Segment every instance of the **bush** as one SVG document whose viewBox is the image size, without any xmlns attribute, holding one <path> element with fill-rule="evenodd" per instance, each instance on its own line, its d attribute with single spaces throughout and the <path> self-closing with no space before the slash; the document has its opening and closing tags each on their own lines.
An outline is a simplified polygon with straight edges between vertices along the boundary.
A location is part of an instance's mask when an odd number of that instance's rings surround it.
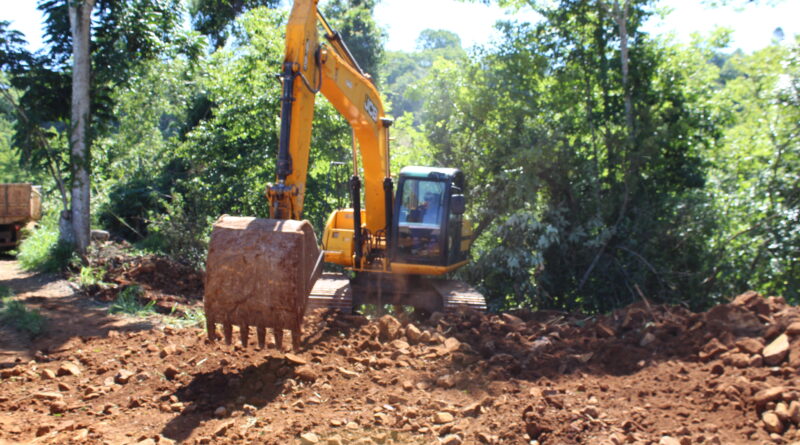
<svg viewBox="0 0 800 445">
<path fill-rule="evenodd" d="M 103 284 L 103 280 L 106 275 L 106 271 L 101 268 L 96 268 L 89 266 L 82 266 L 80 272 L 78 279 L 79 280 L 79 284 L 83 287 L 93 286 Z"/>
<path fill-rule="evenodd" d="M 78 261 L 71 244 L 60 241 L 57 221 L 52 216 L 48 216 L 41 225 L 32 231 L 22 242 L 19 247 L 17 257 L 22 268 L 28 271 L 50 272 L 51 273 L 65 270 L 70 264 Z"/>
<path fill-rule="evenodd" d="M 197 206 L 188 204 L 184 200 L 183 194 L 174 193 L 171 201 L 164 201 L 165 212 L 157 214 L 151 214 L 149 229 L 150 235 L 138 246 L 144 249 L 164 254 L 177 261 L 198 269 L 204 267 L 212 222 Z"/>
</svg>

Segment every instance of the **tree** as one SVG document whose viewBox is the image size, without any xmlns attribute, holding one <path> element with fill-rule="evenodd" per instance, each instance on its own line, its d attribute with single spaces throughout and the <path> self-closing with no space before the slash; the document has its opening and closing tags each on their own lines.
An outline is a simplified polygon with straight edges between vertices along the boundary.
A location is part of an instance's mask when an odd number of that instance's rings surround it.
<svg viewBox="0 0 800 445">
<path fill-rule="evenodd" d="M 62 239 L 74 244 L 79 253 L 83 253 L 89 244 L 90 220 L 90 141 L 89 137 L 90 113 L 90 83 L 91 71 L 90 46 L 91 17 L 96 0 L 69 1 L 68 6 L 73 53 L 71 109 L 70 120 L 71 174 L 72 178 L 71 195 L 71 211 L 68 218 L 64 214 L 60 222 L 64 223 L 68 221 L 61 230 Z"/>
<path fill-rule="evenodd" d="M 66 193 L 62 194 L 64 208 L 60 224 L 62 239 L 73 243 L 80 253 L 88 246 L 90 223 L 91 151 L 92 136 L 107 130 L 112 121 L 110 92 L 114 85 L 124 84 L 129 69 L 140 61 L 157 55 L 163 43 L 179 22 L 180 8 L 178 0 L 41 0 L 38 7 L 45 13 L 47 40 L 51 47 L 48 54 L 38 56 L 11 81 L 23 92 L 19 105 L 26 117 L 17 121 L 16 142 L 23 151 L 23 160 L 44 162 L 59 183 L 62 166 L 60 147 L 51 145 L 64 133 L 68 134 L 70 200 L 68 205 Z M 68 87 L 72 94 L 58 94 Z M 62 97 L 70 97 L 70 102 L 64 101 Z"/>
<path fill-rule="evenodd" d="M 223 47 L 230 36 L 230 29 L 236 18 L 246 11 L 262 6 L 273 8 L 279 4 L 279 0 L 190 0 L 188 4 L 193 26 L 194 29 L 209 37 L 212 45 L 216 48 Z"/>
<path fill-rule="evenodd" d="M 457 64 L 438 59 L 421 89 L 427 92 L 421 121 L 440 163 L 469 171 L 470 216 L 477 223 L 476 262 L 463 273 L 486 291 L 493 306 L 520 305 L 601 311 L 642 298 L 669 300 L 690 296 L 697 306 L 708 300 L 701 283 L 710 254 L 705 248 L 710 227 L 707 220 L 697 221 L 696 209 L 703 207 L 704 170 L 701 149 L 712 145 L 717 134 L 708 130 L 703 98 L 688 88 L 691 71 L 679 69 L 671 59 L 674 48 L 651 38 L 639 28 L 651 9 L 649 1 L 629 1 L 616 7 L 604 1 L 560 2 L 544 5 L 532 2 L 544 19 L 536 24 L 500 23 L 503 38 L 496 48 L 485 49 L 469 64 Z"/>
<path fill-rule="evenodd" d="M 376 0 L 332 0 L 325 5 L 324 11 L 325 15 L 335 30 L 341 34 L 343 40 L 363 71 L 367 73 L 377 82 L 381 76 L 380 68 L 383 62 L 384 54 L 383 48 L 386 38 L 385 32 L 378 26 L 373 17 Z"/>
<path fill-rule="evenodd" d="M 424 100 L 428 92 L 416 87 L 427 74 L 436 60 L 440 58 L 453 61 L 465 60 L 468 56 L 462 47 L 458 35 L 449 31 L 428 29 L 421 32 L 417 42 L 417 51 L 410 53 L 390 51 L 386 53 L 385 62 L 382 69 L 383 91 L 390 103 L 392 112 L 395 116 L 399 117 L 406 113 L 412 113 L 415 117 L 419 125 L 419 116 Z"/>
</svg>

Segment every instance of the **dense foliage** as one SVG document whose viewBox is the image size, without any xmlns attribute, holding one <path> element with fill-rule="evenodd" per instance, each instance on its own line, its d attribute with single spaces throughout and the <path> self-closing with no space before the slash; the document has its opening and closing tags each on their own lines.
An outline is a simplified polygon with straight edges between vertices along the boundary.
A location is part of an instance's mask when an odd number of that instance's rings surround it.
<svg viewBox="0 0 800 445">
<path fill-rule="evenodd" d="M 480 288 L 493 308 L 530 307 L 602 311 L 640 299 L 675 302 L 700 307 L 750 288 L 799 301 L 800 207 L 800 39 L 779 42 L 751 54 L 726 52 L 728 34 L 722 30 L 684 45 L 643 32 L 642 25 L 654 11 L 653 1 L 582 0 L 548 3 L 501 0 L 503 7 L 533 6 L 543 19 L 536 23 L 499 22 L 500 38 L 491 45 L 465 50 L 456 34 L 439 30 L 424 30 L 413 53 L 382 51 L 384 34 L 372 18 L 375 1 L 338 0 L 325 3 L 324 11 L 364 68 L 376 81 L 397 121 L 393 129 L 392 168 L 420 164 L 458 167 L 467 172 L 468 214 L 479 236 L 472 250 L 472 262 L 458 274 Z M 200 266 L 211 222 L 222 213 L 266 216 L 264 189 L 274 177 L 279 118 L 280 85 L 271 75 L 280 71 L 286 10 L 269 9 L 279 2 L 260 0 L 238 2 L 194 0 L 187 4 L 196 32 L 183 30 L 177 1 L 118 0 L 107 3 L 131 14 L 98 16 L 94 102 L 93 213 L 96 223 L 118 236 Z M 54 39 L 48 56 L 24 54 L 19 35 L 0 22 L 0 60 L 4 95 L 0 99 L 0 174 L 3 180 L 46 180 L 46 190 L 56 191 L 58 172 L 66 172 L 66 99 L 70 80 L 63 57 L 69 41 Z M 305 215 L 319 230 L 331 209 L 348 202 L 338 181 L 348 176 L 350 133 L 347 123 L 320 97 L 316 111 Z M 154 39 L 134 40 L 118 17 L 138 23 Z M 56 37 L 60 2 L 52 0 L 49 34 Z M 145 5 L 148 9 L 175 8 L 142 18 L 129 8 Z M 141 57 L 123 57 L 134 49 Z"/>
</svg>

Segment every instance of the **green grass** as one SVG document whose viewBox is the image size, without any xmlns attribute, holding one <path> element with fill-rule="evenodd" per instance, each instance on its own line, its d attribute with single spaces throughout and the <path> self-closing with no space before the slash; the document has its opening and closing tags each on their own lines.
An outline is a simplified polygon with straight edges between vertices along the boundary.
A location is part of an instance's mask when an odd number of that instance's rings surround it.
<svg viewBox="0 0 800 445">
<path fill-rule="evenodd" d="M 7 286 L 0 286 L 0 323 L 4 325 L 9 325 L 31 337 L 39 336 L 44 330 L 45 326 L 45 319 L 38 311 L 27 309 L 24 304 L 19 301 L 13 299 L 13 292 Z"/>
<path fill-rule="evenodd" d="M 151 301 L 143 305 L 139 300 L 143 293 L 142 289 L 138 286 L 135 285 L 127 287 L 120 292 L 115 300 L 109 308 L 109 313 L 121 313 L 138 316 L 146 316 L 155 313 L 155 309 L 154 308 L 155 302 Z"/>
<path fill-rule="evenodd" d="M 48 222 L 33 230 L 23 241 L 18 248 L 17 258 L 21 267 L 25 270 L 30 271 L 48 272 L 52 273 L 61 271 L 67 268 L 71 263 L 76 262 L 77 257 L 71 244 L 60 241 L 57 225 Z"/>
<path fill-rule="evenodd" d="M 165 323 L 171 326 L 182 327 L 196 327 L 205 328 L 206 319 L 205 314 L 203 309 L 198 307 L 199 308 L 190 308 L 180 317 L 165 317 Z"/>
<path fill-rule="evenodd" d="M 94 268 L 90 266 L 82 266 L 80 272 L 78 279 L 80 286 L 84 287 L 104 284 L 103 280 L 106 275 L 106 271 L 102 269 L 98 268 Z"/>
</svg>

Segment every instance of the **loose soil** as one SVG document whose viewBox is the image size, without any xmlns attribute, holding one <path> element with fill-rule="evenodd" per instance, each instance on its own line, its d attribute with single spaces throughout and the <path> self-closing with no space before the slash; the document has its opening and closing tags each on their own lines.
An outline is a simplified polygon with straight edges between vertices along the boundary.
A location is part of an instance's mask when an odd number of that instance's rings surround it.
<svg viewBox="0 0 800 445">
<path fill-rule="evenodd" d="M 0 333 L 0 443 L 303 443 L 590 444 L 719 444 L 792 443 L 800 440 L 797 423 L 800 419 L 800 311 L 775 297 L 766 298 L 751 292 L 703 313 L 642 302 L 601 317 L 585 317 L 553 312 L 520 312 L 512 314 L 436 314 L 424 321 L 387 316 L 377 319 L 320 311 L 306 317 L 303 350 L 292 352 L 209 343 L 200 327 L 184 327 L 163 314 L 140 319 L 107 314 L 108 287 L 86 292 L 59 278 L 21 273 L 13 261 L 0 261 L 0 284 L 14 288 L 18 298 L 48 318 L 47 332 L 31 341 L 5 327 Z M 170 289 L 136 281 L 135 264 L 114 277 L 125 276 L 118 286 L 147 285 L 149 298 L 169 300 L 190 308 L 200 304 L 195 286 L 185 276 Z M 170 263 L 160 264 L 138 275 L 158 278 L 160 273 L 175 274 Z"/>
</svg>

